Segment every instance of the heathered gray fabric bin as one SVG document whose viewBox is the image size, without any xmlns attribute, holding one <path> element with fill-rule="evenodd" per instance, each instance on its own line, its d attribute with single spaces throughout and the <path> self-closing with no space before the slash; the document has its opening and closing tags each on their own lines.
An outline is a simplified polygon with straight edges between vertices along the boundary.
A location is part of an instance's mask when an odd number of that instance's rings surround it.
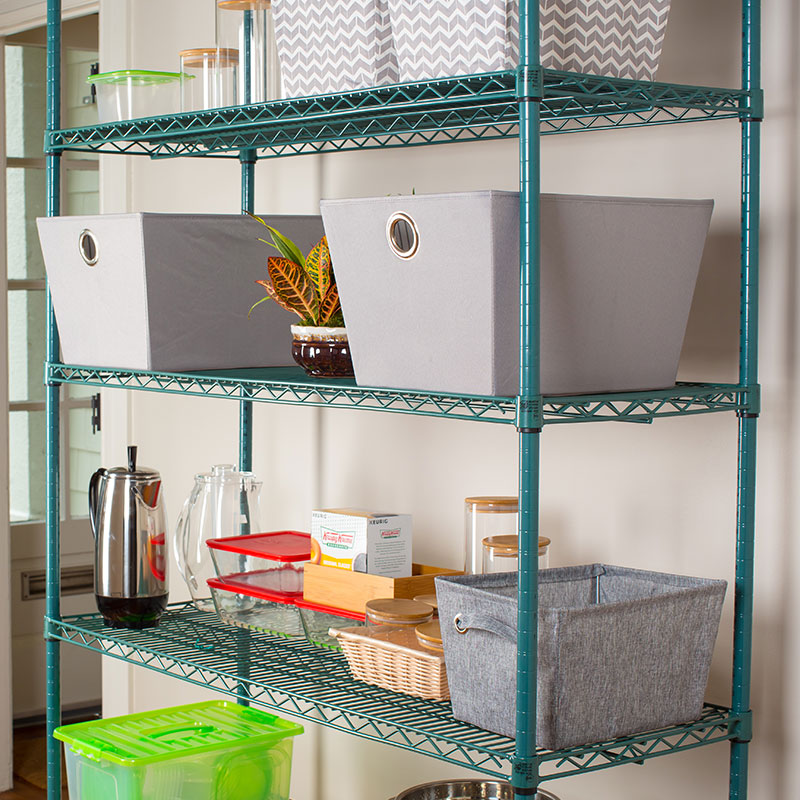
<svg viewBox="0 0 800 800">
<path fill-rule="evenodd" d="M 292 366 L 290 325 L 298 318 L 272 302 L 261 304 L 248 321 L 248 308 L 265 294 L 253 281 L 265 278 L 267 257 L 278 253 L 257 239 L 268 232 L 257 222 L 244 215 L 134 214 L 41 218 L 37 223 L 66 364 L 169 371 L 280 366 Z M 320 216 L 265 216 L 261 218 L 297 242 L 305 252 L 323 236 Z M 82 256 L 79 243 L 84 230 L 92 233 L 98 261 L 90 266 Z"/>
<path fill-rule="evenodd" d="M 511 192 L 478 192 L 322 201 L 321 210 L 336 275 L 358 385 L 471 394 L 512 396 L 519 393 L 519 195 Z M 681 200 L 544 194 L 541 198 L 541 381 L 544 394 L 573 394 L 667 388 L 674 385 L 690 307 L 713 206 L 712 200 Z M 414 227 L 405 258 L 392 249 L 388 229 L 399 231 L 401 213 Z"/>
<path fill-rule="evenodd" d="M 603 740 L 698 719 L 701 710 L 727 582 L 644 571 L 600 564 L 544 570 L 539 573 L 539 610 L 537 746 L 554 749 Z M 512 738 L 515 734 L 517 573 L 504 574 L 436 577 L 436 589 L 454 717 Z M 455 620 L 466 633 L 457 632 Z"/>
</svg>

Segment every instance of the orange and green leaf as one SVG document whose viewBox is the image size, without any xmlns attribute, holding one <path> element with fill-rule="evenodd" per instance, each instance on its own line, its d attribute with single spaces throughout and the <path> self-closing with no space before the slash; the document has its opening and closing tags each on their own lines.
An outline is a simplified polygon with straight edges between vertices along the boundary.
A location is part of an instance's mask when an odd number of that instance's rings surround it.
<svg viewBox="0 0 800 800">
<path fill-rule="evenodd" d="M 278 302 L 298 314 L 302 320 L 315 324 L 318 317 L 319 303 L 316 291 L 302 267 L 286 258 L 280 257 L 269 257 L 267 264 L 267 268 L 272 288 L 279 299 Z"/>
<path fill-rule="evenodd" d="M 330 255 L 326 237 L 323 237 L 318 244 L 312 248 L 305 260 L 305 269 L 315 286 L 320 303 L 324 302 L 330 286 L 332 278 L 332 269 Z"/>
<path fill-rule="evenodd" d="M 338 289 L 335 283 L 330 286 L 328 291 L 319 308 L 319 326 L 331 326 L 335 327 L 344 324 L 338 319 L 331 323 L 337 315 L 341 318 L 341 309 Z"/>
</svg>

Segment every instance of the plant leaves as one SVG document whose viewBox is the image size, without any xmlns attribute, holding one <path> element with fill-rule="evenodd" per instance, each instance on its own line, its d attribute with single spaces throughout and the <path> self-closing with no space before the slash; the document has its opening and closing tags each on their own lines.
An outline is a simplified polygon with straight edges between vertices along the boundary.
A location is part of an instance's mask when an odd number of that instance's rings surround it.
<svg viewBox="0 0 800 800">
<path fill-rule="evenodd" d="M 305 262 L 302 253 L 297 245 L 291 240 L 269 225 L 261 218 L 249 212 L 245 212 L 253 219 L 265 226 L 270 232 L 272 241 L 260 238 L 258 239 L 264 243 L 275 248 L 283 257 L 302 267 Z"/>
<path fill-rule="evenodd" d="M 324 326 L 329 325 L 334 327 L 343 326 L 343 320 L 341 323 L 335 322 L 332 326 L 331 323 L 334 318 L 341 318 L 341 308 L 337 285 L 335 283 L 330 286 L 325 297 L 319 307 L 319 325 Z"/>
<path fill-rule="evenodd" d="M 332 268 L 330 254 L 326 237 L 324 237 L 311 250 L 305 260 L 305 270 L 315 285 L 320 303 L 324 301 L 331 285 L 332 279 Z"/>
<path fill-rule="evenodd" d="M 272 289 L 275 293 L 277 301 L 283 306 L 295 312 L 303 318 L 307 318 L 317 324 L 319 305 L 317 294 L 305 271 L 301 266 L 287 258 L 269 257 L 267 267 Z"/>
</svg>

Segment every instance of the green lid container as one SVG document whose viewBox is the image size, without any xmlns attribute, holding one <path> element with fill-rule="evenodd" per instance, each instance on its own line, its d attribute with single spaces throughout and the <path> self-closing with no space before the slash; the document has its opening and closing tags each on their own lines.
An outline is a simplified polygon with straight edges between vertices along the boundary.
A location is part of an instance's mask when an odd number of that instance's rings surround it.
<svg viewBox="0 0 800 800">
<path fill-rule="evenodd" d="M 211 701 L 155 711 L 62 726 L 53 735 L 65 743 L 70 800 L 158 800 L 172 798 L 187 800 L 288 800 L 293 737 L 303 732 L 302 726 L 261 710 L 225 701 Z"/>
<path fill-rule="evenodd" d="M 179 81 L 182 77 L 181 73 L 139 70 L 118 70 L 88 76 L 85 81 L 90 84 L 114 85 L 131 83 L 138 86 L 146 86 L 167 84 Z M 192 76 L 184 75 L 186 79 Z"/>
</svg>

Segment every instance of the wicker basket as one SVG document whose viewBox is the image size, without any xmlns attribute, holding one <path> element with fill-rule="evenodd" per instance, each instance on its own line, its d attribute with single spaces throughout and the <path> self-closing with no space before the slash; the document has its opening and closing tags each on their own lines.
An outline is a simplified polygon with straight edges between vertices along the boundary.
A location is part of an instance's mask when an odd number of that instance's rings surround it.
<svg viewBox="0 0 800 800">
<path fill-rule="evenodd" d="M 352 673 L 355 678 L 387 689 L 425 699 L 446 700 L 450 697 L 443 656 L 423 648 L 417 641 L 414 628 L 386 626 L 362 627 L 331 629 L 330 635 L 336 637 L 346 657 Z"/>
</svg>

